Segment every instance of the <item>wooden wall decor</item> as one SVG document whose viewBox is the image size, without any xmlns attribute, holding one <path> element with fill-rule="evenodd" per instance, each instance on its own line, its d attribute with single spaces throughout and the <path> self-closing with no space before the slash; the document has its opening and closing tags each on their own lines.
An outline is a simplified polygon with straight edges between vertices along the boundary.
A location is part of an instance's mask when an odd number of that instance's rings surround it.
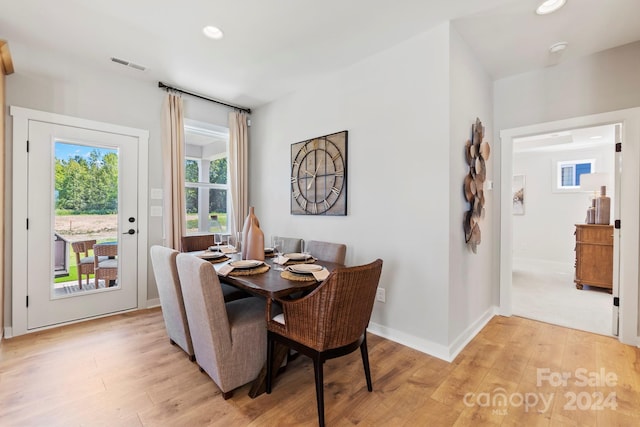
<svg viewBox="0 0 640 427">
<path fill-rule="evenodd" d="M 481 234 L 479 220 L 484 217 L 485 207 L 484 183 L 486 179 L 486 168 L 490 153 L 490 147 L 488 142 L 483 141 L 484 135 L 484 128 L 479 118 L 477 118 L 471 129 L 471 138 L 465 142 L 465 155 L 466 161 L 469 167 L 469 171 L 464 179 L 463 190 L 464 196 L 469 205 L 469 209 L 464 216 L 463 225 L 465 236 L 465 241 L 474 253 L 477 253 L 477 247 L 481 241 Z"/>
</svg>

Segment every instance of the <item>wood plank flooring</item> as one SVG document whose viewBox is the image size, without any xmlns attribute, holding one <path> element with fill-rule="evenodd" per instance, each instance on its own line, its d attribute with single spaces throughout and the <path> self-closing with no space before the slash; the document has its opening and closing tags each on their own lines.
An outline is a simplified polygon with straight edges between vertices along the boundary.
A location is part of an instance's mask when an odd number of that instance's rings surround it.
<svg viewBox="0 0 640 427">
<path fill-rule="evenodd" d="M 325 363 L 325 415 L 328 426 L 636 426 L 640 423 L 640 349 L 620 344 L 616 339 L 515 317 L 495 317 L 451 364 L 371 334 L 368 339 L 374 391 L 368 394 L 359 352 Z M 0 347 L 0 426 L 317 426 L 313 368 L 309 359 L 300 356 L 277 378 L 272 394 L 252 399 L 248 397 L 249 384 L 238 389 L 230 400 L 223 400 L 217 387 L 179 348 L 169 344 L 160 310 L 153 309 L 95 320 L 5 340 Z"/>
</svg>

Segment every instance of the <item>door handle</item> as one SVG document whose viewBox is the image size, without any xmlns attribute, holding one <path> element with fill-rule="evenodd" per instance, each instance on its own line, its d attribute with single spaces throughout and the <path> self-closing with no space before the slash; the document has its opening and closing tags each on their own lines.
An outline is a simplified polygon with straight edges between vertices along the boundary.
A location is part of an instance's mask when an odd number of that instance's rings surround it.
<svg viewBox="0 0 640 427">
<path fill-rule="evenodd" d="M 121 234 L 127 234 L 132 235 L 136 233 L 137 232 L 133 229 L 130 229 L 126 232 Z"/>
</svg>

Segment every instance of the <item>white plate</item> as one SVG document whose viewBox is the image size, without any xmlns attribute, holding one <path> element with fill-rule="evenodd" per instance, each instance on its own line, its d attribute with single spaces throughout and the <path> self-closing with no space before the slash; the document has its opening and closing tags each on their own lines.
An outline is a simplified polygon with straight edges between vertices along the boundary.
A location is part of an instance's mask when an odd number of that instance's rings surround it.
<svg viewBox="0 0 640 427">
<path fill-rule="evenodd" d="M 196 256 L 198 256 L 203 259 L 217 259 L 225 256 L 225 254 L 221 252 L 204 252 Z"/>
<path fill-rule="evenodd" d="M 240 260 L 238 261 L 234 261 L 229 263 L 229 265 L 237 269 L 247 269 L 256 267 L 262 264 L 263 264 L 263 262 L 258 260 Z"/>
<path fill-rule="evenodd" d="M 264 250 L 265 253 L 272 253 L 274 250 L 274 248 L 269 247 L 265 247 Z"/>
<path fill-rule="evenodd" d="M 297 261 L 298 260 L 305 260 L 312 257 L 309 255 L 308 255 L 301 253 L 288 253 L 283 255 L 285 256 L 285 257 L 291 260 Z"/>
<path fill-rule="evenodd" d="M 295 273 L 304 274 L 310 274 L 321 270 L 324 268 L 320 265 L 314 264 L 299 264 L 297 265 L 293 265 L 288 267 L 289 270 Z"/>
</svg>

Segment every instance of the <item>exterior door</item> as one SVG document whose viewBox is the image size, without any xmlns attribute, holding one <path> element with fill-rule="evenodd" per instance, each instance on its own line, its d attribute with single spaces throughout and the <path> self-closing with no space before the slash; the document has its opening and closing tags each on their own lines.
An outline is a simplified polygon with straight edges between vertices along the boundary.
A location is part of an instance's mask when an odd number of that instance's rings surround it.
<svg viewBox="0 0 640 427">
<path fill-rule="evenodd" d="M 137 178 L 138 174 L 138 139 L 129 135 L 32 120 L 28 122 L 27 184 L 27 329 L 38 328 L 135 308 L 138 306 L 137 260 L 138 246 Z M 76 237 L 73 233 L 61 236 L 56 230 L 57 211 L 61 207 L 58 201 L 62 194 L 69 199 L 77 198 L 76 202 L 90 209 L 87 203 L 93 199 L 105 198 L 110 192 L 110 201 L 104 201 L 113 225 L 102 228 L 109 231 L 101 235 Z M 82 280 L 84 287 L 74 279 L 67 285 L 54 283 L 55 275 L 66 274 L 64 263 L 75 264 L 75 257 L 71 243 L 75 240 L 89 240 L 93 238 L 97 244 L 110 246 L 110 252 L 101 259 L 109 261 L 111 269 L 103 268 L 100 273 L 108 272 L 101 281 L 96 271 L 89 281 Z M 76 195 L 71 187 L 60 190 L 62 176 L 75 174 Z M 75 161 L 69 161 L 70 150 L 76 150 Z M 110 181 L 96 175 L 109 173 Z M 105 162 L 112 166 L 107 173 Z M 68 219 L 71 230 L 74 219 Z M 82 171 L 73 170 L 74 165 Z M 82 230 L 88 234 L 92 230 Z"/>
</svg>

